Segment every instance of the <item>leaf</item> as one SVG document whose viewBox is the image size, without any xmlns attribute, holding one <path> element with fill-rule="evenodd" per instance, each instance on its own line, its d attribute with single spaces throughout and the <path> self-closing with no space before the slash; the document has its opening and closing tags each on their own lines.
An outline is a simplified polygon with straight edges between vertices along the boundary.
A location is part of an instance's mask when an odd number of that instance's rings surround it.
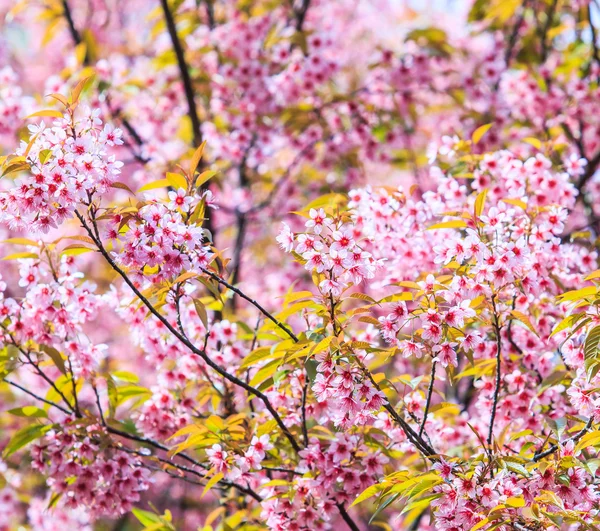
<svg viewBox="0 0 600 531">
<path fill-rule="evenodd" d="M 208 493 L 210 489 L 222 479 L 224 478 L 224 474 L 222 473 L 218 473 L 213 476 L 208 482 L 205 487 L 202 493 L 201 498 L 202 498 Z"/>
<path fill-rule="evenodd" d="M 39 247 L 38 243 L 32 240 L 24 238 L 9 238 L 11 239 L 4 240 L 0 243 L 6 243 L 18 245 L 22 245 Z"/>
<path fill-rule="evenodd" d="M 56 93 L 51 93 L 53 94 L 49 94 L 48 97 L 55 99 L 65 106 L 66 107 L 68 107 L 68 101 L 62 94 Z"/>
<path fill-rule="evenodd" d="M 143 186 L 139 189 L 138 188 L 137 193 L 139 193 L 155 189 L 168 187 L 171 183 L 166 179 L 161 179 L 147 184 Z"/>
<path fill-rule="evenodd" d="M 198 189 L 200 187 L 210 179 L 217 174 L 217 172 L 212 170 L 207 170 L 198 175 L 198 176 L 196 180 L 195 185 Z"/>
<path fill-rule="evenodd" d="M 488 518 L 483 518 L 485 519 L 481 520 L 471 528 L 471 531 L 475 531 L 483 527 L 490 522 Z"/>
<path fill-rule="evenodd" d="M 575 454 L 582 450 L 588 447 L 593 446 L 600 444 L 600 431 L 594 431 L 586 434 L 581 438 L 577 444 L 575 450 Z"/>
<path fill-rule="evenodd" d="M 468 226 L 465 220 L 453 220 L 452 221 L 448 221 L 435 224 L 427 228 L 427 230 L 443 229 L 450 228 L 465 228 Z"/>
<path fill-rule="evenodd" d="M 80 80 L 74 88 L 71 93 L 71 97 L 70 99 L 72 104 L 77 104 L 79 100 L 80 96 L 82 92 L 86 86 L 95 76 L 89 76 Z"/>
<path fill-rule="evenodd" d="M 476 145 L 488 131 L 491 127 L 492 127 L 493 123 L 489 123 L 481 126 L 476 129 L 473 133 L 471 137 L 472 142 Z"/>
<path fill-rule="evenodd" d="M 193 299 L 194 306 L 197 313 L 205 328 L 208 329 L 208 317 L 207 313 L 206 308 L 203 303 L 199 300 L 197 299 Z"/>
<path fill-rule="evenodd" d="M 531 145 L 536 148 L 536 149 L 541 150 L 542 146 L 542 144 L 540 140 L 536 138 L 532 137 L 527 137 L 523 139 L 523 141 Z"/>
<path fill-rule="evenodd" d="M 112 373 L 113 377 L 119 380 L 130 383 L 138 383 L 139 381 L 139 377 L 135 374 L 130 372 L 124 371 L 116 371 Z"/>
<path fill-rule="evenodd" d="M 589 274 L 585 277 L 584 276 L 584 280 L 588 281 L 589 280 L 593 280 L 599 278 L 600 278 L 600 270 L 595 270 L 595 271 Z"/>
<path fill-rule="evenodd" d="M 562 331 L 573 326 L 579 319 L 580 319 L 587 314 L 583 313 L 576 313 L 566 317 L 556 326 L 552 332 L 549 337 L 552 337 Z"/>
<path fill-rule="evenodd" d="M 120 182 L 113 182 L 111 185 L 112 188 L 121 189 L 126 191 L 131 194 L 135 196 L 135 193 L 131 190 L 129 186 L 124 183 Z"/>
<path fill-rule="evenodd" d="M 166 177 L 171 186 L 177 190 L 181 188 L 187 191 L 188 187 L 188 183 L 186 179 L 183 175 L 174 173 L 167 172 Z"/>
<path fill-rule="evenodd" d="M 525 211 L 527 210 L 527 204 L 523 201 L 519 199 L 510 198 L 506 198 L 501 200 L 502 202 L 516 206 L 520 208 Z"/>
<path fill-rule="evenodd" d="M 39 438 L 51 429 L 52 425 L 44 425 L 37 424 L 30 426 L 28 426 L 16 432 L 11 438 L 3 452 L 3 457 L 7 458 L 31 442 Z"/>
<path fill-rule="evenodd" d="M 475 201 L 474 209 L 475 215 L 478 219 L 480 217 L 483 212 L 485 204 L 487 193 L 487 189 L 483 189 L 478 195 Z"/>
<path fill-rule="evenodd" d="M 64 359 L 62 355 L 58 350 L 51 346 L 45 345 L 40 345 L 40 350 L 48 355 L 62 374 L 66 374 L 66 370 L 65 363 Z"/>
<path fill-rule="evenodd" d="M 30 171 L 30 165 L 25 161 L 19 161 L 15 162 L 11 161 L 11 163 L 3 167 L 2 176 L 10 175 L 11 173 L 15 173 L 25 171 Z"/>
<path fill-rule="evenodd" d="M 527 316 L 521 312 L 514 310 L 513 309 L 510 313 L 512 316 L 522 323 L 533 333 L 538 337 L 540 337 L 539 336 L 533 325 Z"/>
<path fill-rule="evenodd" d="M 2 260 L 7 261 L 19 259 L 36 259 L 40 257 L 37 254 L 24 252 L 22 253 L 17 253 L 11 254 L 2 258 Z"/>
<path fill-rule="evenodd" d="M 569 291 L 563 294 L 558 296 L 559 302 L 566 302 L 579 301 L 588 297 L 597 295 L 598 290 L 598 286 L 589 286 L 577 290 Z"/>
<path fill-rule="evenodd" d="M 24 406 L 24 407 L 8 410 L 10 414 L 21 417 L 38 418 L 47 418 L 47 412 L 41 409 L 36 406 Z"/>
<path fill-rule="evenodd" d="M 145 526 L 151 525 L 153 524 L 160 523 L 160 517 L 153 513 L 136 508 L 132 508 L 131 512 L 132 512 L 139 522 Z"/>
<path fill-rule="evenodd" d="M 194 154 L 190 162 L 190 175 L 193 179 L 193 177 L 200 162 L 201 161 L 206 144 L 205 140 L 197 149 Z"/>
<path fill-rule="evenodd" d="M 597 360 L 598 352 L 598 345 L 600 341 L 600 326 L 596 326 L 589 332 L 585 342 L 584 348 L 585 360 Z"/>
<path fill-rule="evenodd" d="M 372 497 L 378 493 L 382 488 L 380 484 L 375 484 L 370 486 L 364 490 L 360 493 L 349 507 L 352 507 Z"/>
<path fill-rule="evenodd" d="M 25 119 L 28 119 L 36 117 L 48 117 L 61 118 L 63 117 L 63 113 L 61 111 L 48 109 L 49 110 L 44 110 L 38 111 L 32 114 L 28 115 Z"/>
</svg>

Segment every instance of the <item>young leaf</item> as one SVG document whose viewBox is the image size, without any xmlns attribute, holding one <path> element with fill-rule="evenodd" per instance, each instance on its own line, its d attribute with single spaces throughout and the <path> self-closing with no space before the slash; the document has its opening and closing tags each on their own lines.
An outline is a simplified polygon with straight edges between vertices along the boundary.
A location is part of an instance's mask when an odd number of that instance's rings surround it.
<svg viewBox="0 0 600 531">
<path fill-rule="evenodd" d="M 202 158 L 205 146 L 207 145 L 205 140 L 197 149 L 194 154 L 190 162 L 190 176 L 193 178 L 194 175 Z"/>
<path fill-rule="evenodd" d="M 36 424 L 34 425 L 25 427 L 14 434 L 5 448 L 3 453 L 3 457 L 6 458 L 13 454 L 31 442 L 39 438 L 52 428 L 52 425 L 44 425 Z"/>
<path fill-rule="evenodd" d="M 173 188 L 177 189 L 181 188 L 187 191 L 188 187 L 188 183 L 187 180 L 183 175 L 174 173 L 167 172 L 166 175 L 167 180 Z"/>
<path fill-rule="evenodd" d="M 475 145 L 479 143 L 479 142 L 492 126 L 494 124 L 490 123 L 481 126 L 476 129 L 473 133 L 471 138 L 473 143 Z"/>
</svg>

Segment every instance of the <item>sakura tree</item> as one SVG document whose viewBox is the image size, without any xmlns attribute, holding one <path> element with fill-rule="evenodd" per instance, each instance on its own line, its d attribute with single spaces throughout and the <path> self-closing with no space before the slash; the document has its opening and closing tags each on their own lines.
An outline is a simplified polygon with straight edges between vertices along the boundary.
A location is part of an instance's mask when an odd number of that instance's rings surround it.
<svg viewBox="0 0 600 531">
<path fill-rule="evenodd" d="M 536 0 L 410 3 L 387 0 L 90 0 L 0 1 L 0 166 L 1 287 L 0 293 L 0 530 L 339 530 L 590 530 L 600 529 L 600 211 L 600 96 L 599 5 L 594 1 Z"/>
</svg>

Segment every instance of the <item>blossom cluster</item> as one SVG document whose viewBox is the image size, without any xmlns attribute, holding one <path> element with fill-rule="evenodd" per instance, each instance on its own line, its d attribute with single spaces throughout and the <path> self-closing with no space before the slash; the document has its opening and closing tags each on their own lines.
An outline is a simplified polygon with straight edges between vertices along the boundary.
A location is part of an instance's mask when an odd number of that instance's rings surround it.
<svg viewBox="0 0 600 531">
<path fill-rule="evenodd" d="M 107 124 L 103 127 L 99 117 L 100 111 L 88 108 L 75 114 L 66 113 L 63 118 L 55 120 L 52 126 L 46 126 L 45 122 L 29 126 L 30 138 L 29 143 L 23 141 L 15 155 L 24 158 L 31 171 L 18 179 L 14 186 L 0 195 L 0 220 L 15 230 L 29 229 L 46 233 L 72 217 L 78 204 L 89 202 L 91 195 L 106 193 L 124 165 L 108 152 L 109 147 L 121 144 L 121 130 Z"/>
<path fill-rule="evenodd" d="M 32 449 L 32 466 L 49 477 L 49 486 L 60 498 L 58 504 L 70 508 L 88 507 L 92 515 L 121 515 L 129 511 L 140 498 L 140 493 L 149 487 L 148 479 L 150 472 L 135 456 L 119 449 L 103 448 L 101 439 L 106 436 L 105 430 L 99 425 L 81 425 L 74 419 L 67 419 L 64 428 L 59 431 L 50 430 Z"/>
<path fill-rule="evenodd" d="M 169 192 L 173 196 L 167 205 L 160 203 L 151 203 L 142 207 L 135 214 L 124 217 L 118 214 L 113 217 L 107 229 L 109 236 L 119 240 L 122 246 L 116 255 L 117 261 L 141 276 L 144 268 L 156 271 L 152 277 L 157 281 L 161 279 L 175 277 L 186 271 L 194 271 L 201 272 L 199 268 L 207 266 L 212 255 L 205 243 L 205 233 L 201 226 L 185 220 L 183 216 L 189 210 L 192 197 L 186 195 L 182 188 L 175 192 Z M 120 234 L 123 226 L 127 227 L 123 235 Z"/>
</svg>

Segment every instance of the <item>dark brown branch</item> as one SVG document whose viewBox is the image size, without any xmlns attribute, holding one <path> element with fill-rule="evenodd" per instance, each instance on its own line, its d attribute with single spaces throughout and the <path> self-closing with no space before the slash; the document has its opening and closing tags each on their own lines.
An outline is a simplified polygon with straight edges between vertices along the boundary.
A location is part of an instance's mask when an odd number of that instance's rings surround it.
<svg viewBox="0 0 600 531">
<path fill-rule="evenodd" d="M 215 20 L 213 0 L 205 0 L 206 11 L 208 24 L 210 30 L 214 29 L 216 25 Z"/>
<path fill-rule="evenodd" d="M 310 4 L 310 0 L 302 0 L 302 4 L 299 8 L 294 10 L 296 21 L 295 29 L 299 32 L 302 31 L 303 27 Z"/>
<path fill-rule="evenodd" d="M 360 531 L 360 529 L 348 513 L 343 504 L 339 503 L 335 504 L 337 506 L 340 513 L 340 514 L 345 522 L 352 531 Z"/>
<path fill-rule="evenodd" d="M 176 57 L 183 85 L 188 108 L 188 114 L 191 123 L 193 136 L 193 143 L 195 148 L 199 147 L 203 142 L 203 138 L 201 130 L 201 123 L 198 114 L 195 99 L 195 95 L 189 70 L 182 45 L 178 35 L 174 18 L 172 13 L 169 8 L 168 0 L 161 0 L 161 4 L 165 19 L 168 31 Z M 215 234 L 212 219 L 208 210 L 205 216 L 205 228 L 211 233 L 214 242 Z M 208 189 L 209 185 L 208 181 L 199 188 L 202 190 Z M 202 160 L 199 165 L 202 167 Z"/>
<path fill-rule="evenodd" d="M 419 436 L 422 437 L 424 431 L 427 418 L 428 415 L 432 397 L 435 380 L 436 369 L 437 361 L 433 361 L 432 364 L 429 384 L 428 391 L 425 408 L 421 425 L 419 431 Z"/>
<path fill-rule="evenodd" d="M 292 339 L 296 342 L 299 342 L 299 338 L 286 326 L 277 319 L 261 305 L 256 300 L 252 299 L 240 290 L 213 272 L 201 266 L 198 268 L 211 278 L 232 291 L 247 301 L 255 307 L 266 317 L 274 323 Z"/>
<path fill-rule="evenodd" d="M 587 10 L 587 18 L 590 28 L 591 36 L 592 56 L 597 65 L 600 66 L 600 55 L 598 47 L 597 36 L 596 29 L 593 23 L 591 12 L 591 5 L 588 5 Z"/>
<path fill-rule="evenodd" d="M 499 324 L 497 314 L 495 313 L 493 325 L 496 337 L 496 377 L 489 428 L 487 440 L 488 445 L 491 447 L 493 439 L 493 432 L 495 419 L 499 397 L 501 382 L 501 353 L 502 347 L 501 328 Z M 494 301 L 492 298 L 492 303 L 494 306 L 494 313 L 496 310 Z"/>
<path fill-rule="evenodd" d="M 300 451 L 300 446 L 272 405 L 268 397 L 262 392 L 228 372 L 209 358 L 205 351 L 199 349 L 194 345 L 174 327 L 170 323 L 148 300 L 137 288 L 129 278 L 127 274 L 116 264 L 104 247 L 101 241 L 94 232 L 89 226 L 81 214 L 77 210 L 75 213 L 84 229 L 88 234 L 106 261 L 123 279 L 136 296 L 161 323 L 181 342 L 193 353 L 201 358 L 205 363 L 219 374 L 235 385 L 244 389 L 261 400 L 271 415 L 276 421 L 281 430 L 289 441 L 296 452 Z M 96 229 L 95 219 L 91 219 L 94 226 Z M 233 288 L 237 293 L 241 293 L 237 288 Z M 214 277 L 219 278 L 218 276 L 211 273 Z"/>
<path fill-rule="evenodd" d="M 553 20 L 557 5 L 557 0 L 553 0 L 551 5 L 549 9 L 546 13 L 546 20 L 544 25 L 540 32 L 541 48 L 541 63 L 545 63 L 548 55 L 548 33 Z"/>
<path fill-rule="evenodd" d="M 75 26 L 74 22 L 68 1 L 69 0 L 62 0 L 64 15 L 66 19 L 72 39 L 76 45 L 79 45 L 82 41 L 80 34 Z"/>
<path fill-rule="evenodd" d="M 4 378 L 3 382 L 4 380 L 8 384 L 14 387 L 19 389 L 37 400 L 45 403 L 53 407 L 54 407 L 62 412 L 67 415 L 71 415 L 72 412 L 55 403 L 35 394 L 27 389 L 16 383 L 11 380 Z"/>
<path fill-rule="evenodd" d="M 532 460 L 536 462 L 552 454 L 558 450 L 559 446 L 558 444 L 553 444 L 549 449 L 543 452 L 536 452 Z M 577 442 L 592 428 L 593 417 L 588 420 L 588 421 L 584 428 L 575 435 L 567 440 L 566 442 L 570 441 Z"/>
<path fill-rule="evenodd" d="M 193 86 L 182 45 L 178 35 L 173 15 L 168 4 L 168 0 L 160 0 L 168 31 L 176 57 L 183 85 L 188 107 L 188 115 L 190 119 L 192 127 L 194 145 L 197 147 L 202 144 L 201 124 L 198 115 L 196 106 Z"/>
</svg>

